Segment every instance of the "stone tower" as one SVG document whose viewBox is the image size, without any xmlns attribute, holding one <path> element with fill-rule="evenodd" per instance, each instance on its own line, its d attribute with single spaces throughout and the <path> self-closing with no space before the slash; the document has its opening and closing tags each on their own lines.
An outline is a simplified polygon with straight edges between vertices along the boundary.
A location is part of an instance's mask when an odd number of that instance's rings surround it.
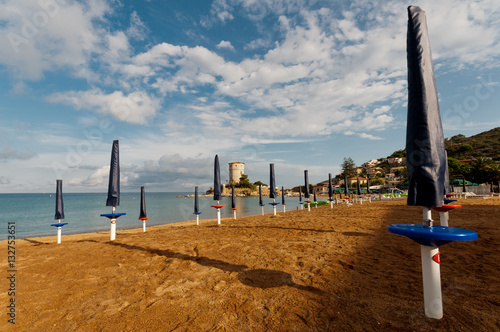
<svg viewBox="0 0 500 332">
<path fill-rule="evenodd" d="M 232 183 L 236 184 L 240 182 L 240 178 L 244 173 L 244 164 L 245 163 L 236 161 L 234 162 L 229 163 L 229 184 L 231 185 Z"/>
</svg>

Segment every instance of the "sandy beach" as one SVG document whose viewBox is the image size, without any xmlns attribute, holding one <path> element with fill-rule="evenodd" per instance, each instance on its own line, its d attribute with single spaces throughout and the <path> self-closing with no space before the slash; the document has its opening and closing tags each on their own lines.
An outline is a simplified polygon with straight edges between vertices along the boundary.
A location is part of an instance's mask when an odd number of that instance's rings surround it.
<svg viewBox="0 0 500 332">
<path fill-rule="evenodd" d="M 116 240 L 109 242 L 109 232 L 73 235 L 63 235 L 62 244 L 56 245 L 56 237 L 35 238 L 16 241 L 15 303 L 16 309 L 15 326 L 7 322 L 6 307 L 12 297 L 7 295 L 7 241 L 1 241 L 2 290 L 0 300 L 4 311 L 0 325 L 1 331 L 322 331 L 500 331 L 500 197 L 459 200 L 463 207 L 450 212 L 450 226 L 471 229 L 478 232 L 479 240 L 471 242 L 454 242 L 441 247 L 441 273 L 444 313 L 444 319 L 434 320 L 425 317 L 424 309 L 419 245 L 405 237 L 388 233 L 387 226 L 394 223 L 421 223 L 421 207 L 408 207 L 405 200 L 400 200 L 314 208 L 308 210 L 272 213 L 236 219 L 224 219 L 219 227 L 214 220 L 201 220 L 200 227 L 190 222 L 148 228 L 146 234 L 140 229 L 123 231 L 118 228 Z M 438 220 L 438 214 L 433 211 L 433 219 Z"/>
</svg>

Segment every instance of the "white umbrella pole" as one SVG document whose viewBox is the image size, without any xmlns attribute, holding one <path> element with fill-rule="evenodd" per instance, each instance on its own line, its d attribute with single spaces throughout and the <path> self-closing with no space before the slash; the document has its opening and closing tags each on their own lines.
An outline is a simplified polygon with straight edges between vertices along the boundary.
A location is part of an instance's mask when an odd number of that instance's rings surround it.
<svg viewBox="0 0 500 332">
<path fill-rule="evenodd" d="M 310 203 L 307 203 L 308 209 L 309 213 L 310 211 Z"/>
<path fill-rule="evenodd" d="M 333 200 L 331 200 L 330 203 L 330 207 L 333 208 Z"/>
<path fill-rule="evenodd" d="M 110 234 L 110 239 L 111 241 L 115 240 L 116 236 L 116 218 L 112 218 L 114 219 L 111 219 Z M 112 210 L 113 215 L 115 212 L 115 208 L 113 205 Z"/>
<path fill-rule="evenodd" d="M 276 206 L 277 205 L 273 204 L 273 215 L 276 216 Z M 275 199 L 273 199 L 273 203 L 275 203 Z"/>
<path fill-rule="evenodd" d="M 59 226 L 57 228 L 57 243 L 60 244 L 61 242 L 61 238 L 62 228 L 63 227 Z M 60 219 L 59 222 L 60 224 Z"/>
<path fill-rule="evenodd" d="M 143 232 L 146 232 L 146 222 L 147 221 L 143 220 Z"/>
<path fill-rule="evenodd" d="M 196 218 L 196 222 L 198 226 L 199 224 L 199 216 L 197 213 Z"/>
<path fill-rule="evenodd" d="M 262 215 L 264 215 L 264 206 L 261 206 Z"/>
<path fill-rule="evenodd" d="M 448 224 L 449 216 L 448 212 L 439 212 L 440 220 L 440 225 L 448 227 Z"/>
<path fill-rule="evenodd" d="M 217 208 L 217 220 L 219 226 L 221 224 L 220 213 L 220 208 Z M 217 205 L 219 205 L 219 201 L 217 201 Z"/>
<path fill-rule="evenodd" d="M 422 271 L 423 277 L 424 297 L 425 315 L 430 318 L 439 319 L 443 317 L 441 286 L 440 273 L 440 267 L 439 248 L 435 247 L 422 245 L 421 249 Z M 424 207 L 423 210 L 424 221 L 424 226 L 432 226 L 431 213 L 430 208 Z"/>
<path fill-rule="evenodd" d="M 286 210 L 286 206 L 287 205 L 283 204 L 283 211 L 285 214 Z"/>
<path fill-rule="evenodd" d="M 236 210 L 233 210 L 233 217 L 235 221 L 236 219 Z"/>
</svg>

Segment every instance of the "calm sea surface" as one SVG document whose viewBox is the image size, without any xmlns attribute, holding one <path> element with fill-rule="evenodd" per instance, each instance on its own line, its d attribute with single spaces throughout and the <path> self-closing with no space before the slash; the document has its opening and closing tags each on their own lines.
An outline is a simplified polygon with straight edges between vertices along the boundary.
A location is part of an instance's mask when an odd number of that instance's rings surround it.
<svg viewBox="0 0 500 332">
<path fill-rule="evenodd" d="M 15 222 L 16 230 L 15 238 L 25 238 L 56 235 L 56 228 L 49 225 L 58 221 L 54 220 L 55 208 L 55 194 L 0 194 L 0 215 L 3 226 L 0 232 L 0 240 L 7 240 L 8 232 L 7 226 L 9 222 Z M 69 223 L 62 230 L 62 234 L 69 234 L 106 231 L 110 230 L 110 222 L 108 218 L 100 217 L 100 214 L 111 213 L 111 207 L 105 206 L 107 193 L 63 193 L 65 219 L 60 221 Z M 184 196 L 191 193 L 146 193 L 146 204 L 147 216 L 151 219 L 147 220 L 147 226 L 166 224 L 197 219 L 193 213 L 194 207 L 194 198 Z M 120 204 L 116 209 L 116 213 L 127 213 L 117 220 L 117 229 L 142 228 L 142 221 L 138 220 L 140 209 L 140 192 L 136 193 L 121 193 Z M 258 197 L 236 197 L 237 216 L 243 216 L 261 214 L 261 208 L 258 204 Z M 216 218 L 216 209 L 209 207 L 216 203 L 212 197 L 199 197 L 199 204 L 201 213 L 200 220 Z M 220 203 L 227 206 L 221 209 L 221 218 L 232 217 L 233 213 L 231 209 L 231 197 L 223 197 Z M 298 197 L 286 197 L 287 210 L 296 209 L 298 205 Z M 272 213 L 272 206 L 265 204 L 264 213 Z M 273 201 L 265 196 L 264 203 Z M 282 211 L 282 206 L 278 204 L 277 211 Z M 281 203 L 281 196 L 276 201 Z"/>
</svg>

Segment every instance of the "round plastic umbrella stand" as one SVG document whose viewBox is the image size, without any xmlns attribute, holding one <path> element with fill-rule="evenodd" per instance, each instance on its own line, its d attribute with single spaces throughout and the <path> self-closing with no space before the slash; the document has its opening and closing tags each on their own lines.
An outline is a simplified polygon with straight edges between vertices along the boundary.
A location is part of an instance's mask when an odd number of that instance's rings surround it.
<svg viewBox="0 0 500 332">
<path fill-rule="evenodd" d="M 67 223 L 57 223 L 55 224 L 51 224 L 51 226 L 57 227 L 57 243 L 59 244 L 61 243 L 62 227 L 63 226 L 69 224 Z"/>
<path fill-rule="evenodd" d="M 110 221 L 111 225 L 110 226 L 110 239 L 111 241 L 115 240 L 116 236 L 116 220 L 121 216 L 126 215 L 126 213 L 116 213 L 112 212 L 114 213 L 108 214 L 102 214 L 99 216 L 106 217 L 111 220 Z M 114 207 L 113 206 L 113 210 L 114 212 Z"/>
<path fill-rule="evenodd" d="M 271 202 L 273 203 L 268 203 L 273 206 L 273 215 L 276 216 L 276 206 L 281 203 L 275 202 Z"/>
<path fill-rule="evenodd" d="M 219 200 L 217 203 L 217 205 L 214 205 L 210 206 L 217 209 L 217 222 L 219 226 L 221 223 L 220 208 L 224 207 L 227 205 L 223 205 L 219 204 Z"/>
<path fill-rule="evenodd" d="M 440 225 L 443 226 L 448 226 L 449 216 L 448 211 L 449 211 L 456 208 L 460 208 L 463 206 L 459 205 L 443 205 L 440 207 L 433 207 L 431 208 L 439 212 L 440 220 Z"/>
<path fill-rule="evenodd" d="M 311 200 L 307 200 L 303 202 L 307 203 L 308 211 L 310 211 L 310 203 L 314 201 Z"/>
<path fill-rule="evenodd" d="M 422 275 L 423 275 L 424 297 L 425 315 L 430 318 L 441 319 L 443 315 L 440 273 L 440 259 L 439 246 L 454 241 L 472 241 L 478 239 L 478 234 L 474 231 L 465 229 L 441 226 L 426 226 L 418 224 L 394 224 L 388 226 L 388 231 L 392 233 L 406 236 L 421 245 Z"/>
<path fill-rule="evenodd" d="M 233 212 L 233 219 L 236 220 L 237 212 L 236 213 L 237 208 L 232 208 Z"/>
</svg>

